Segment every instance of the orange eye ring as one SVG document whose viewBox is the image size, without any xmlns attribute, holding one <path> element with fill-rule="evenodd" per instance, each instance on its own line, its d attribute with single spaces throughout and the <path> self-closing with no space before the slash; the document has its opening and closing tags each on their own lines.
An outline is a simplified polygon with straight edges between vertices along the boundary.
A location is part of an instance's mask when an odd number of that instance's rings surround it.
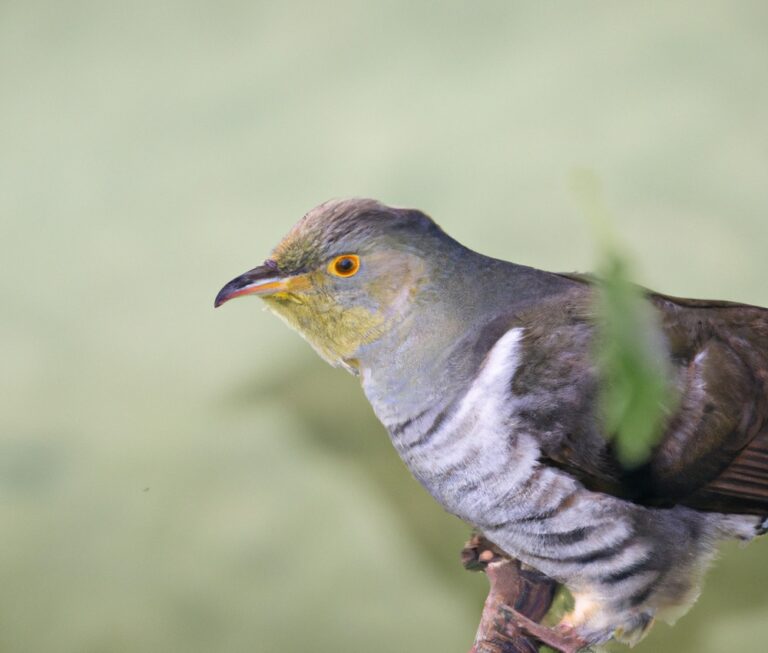
<svg viewBox="0 0 768 653">
<path fill-rule="evenodd" d="M 348 278 L 353 276 L 359 271 L 360 265 L 360 260 L 359 256 L 352 254 L 347 254 L 336 257 L 329 265 L 328 270 L 329 273 L 342 278 Z"/>
</svg>

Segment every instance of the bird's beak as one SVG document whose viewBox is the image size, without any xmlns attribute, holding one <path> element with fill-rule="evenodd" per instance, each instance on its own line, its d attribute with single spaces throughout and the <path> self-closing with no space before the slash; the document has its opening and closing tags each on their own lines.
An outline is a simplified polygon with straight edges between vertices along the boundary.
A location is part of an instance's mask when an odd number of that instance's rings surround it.
<svg viewBox="0 0 768 653">
<path fill-rule="evenodd" d="M 304 276 L 287 277 L 283 276 L 273 267 L 265 265 L 255 268 L 230 281 L 218 293 L 213 306 L 217 307 L 234 298 L 251 294 L 265 296 L 289 292 L 304 284 L 296 282 L 305 281 Z"/>
</svg>

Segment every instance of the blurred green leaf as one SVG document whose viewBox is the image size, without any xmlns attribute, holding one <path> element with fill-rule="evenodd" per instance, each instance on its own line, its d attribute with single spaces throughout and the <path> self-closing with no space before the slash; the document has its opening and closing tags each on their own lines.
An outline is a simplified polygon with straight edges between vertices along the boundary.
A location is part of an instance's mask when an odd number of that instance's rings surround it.
<svg viewBox="0 0 768 653">
<path fill-rule="evenodd" d="M 613 232 L 611 217 L 602 202 L 598 180 L 592 172 L 580 170 L 573 174 L 573 189 L 593 227 L 599 250 L 599 261 L 597 269 L 597 315 L 600 328 L 596 354 L 603 382 L 600 400 L 605 422 L 605 436 L 613 440 L 619 461 L 627 468 L 634 468 L 646 462 L 662 434 L 665 419 L 676 403 L 675 390 L 670 383 L 671 371 L 663 349 L 661 335 L 651 306 L 645 299 L 643 289 L 631 282 L 631 267 Z"/>
</svg>

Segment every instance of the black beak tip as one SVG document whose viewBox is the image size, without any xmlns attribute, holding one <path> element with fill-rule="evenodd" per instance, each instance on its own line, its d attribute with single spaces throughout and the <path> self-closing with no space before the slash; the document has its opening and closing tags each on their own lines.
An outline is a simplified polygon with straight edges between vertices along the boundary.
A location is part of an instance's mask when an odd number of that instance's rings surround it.
<svg viewBox="0 0 768 653">
<path fill-rule="evenodd" d="M 228 284 L 219 291 L 214 301 L 214 309 L 219 307 L 226 302 L 231 298 L 232 289 L 231 284 Z"/>
<path fill-rule="evenodd" d="M 242 295 L 242 290 L 262 280 L 276 277 L 276 266 L 273 264 L 265 264 L 265 265 L 255 268 L 232 280 L 225 285 L 218 293 L 214 301 L 214 308 L 217 308 L 234 297 Z"/>
</svg>

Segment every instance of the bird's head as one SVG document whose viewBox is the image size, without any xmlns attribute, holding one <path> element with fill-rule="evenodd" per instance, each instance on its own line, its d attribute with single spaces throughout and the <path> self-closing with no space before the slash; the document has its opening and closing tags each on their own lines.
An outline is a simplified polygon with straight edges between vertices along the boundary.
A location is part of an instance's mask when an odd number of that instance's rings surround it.
<svg viewBox="0 0 768 653">
<path fill-rule="evenodd" d="M 378 341 L 410 317 L 422 294 L 429 291 L 445 257 L 441 253 L 451 246 L 462 247 L 451 239 L 427 216 L 419 211 L 391 208 L 369 198 L 327 201 L 307 213 L 278 245 L 264 264 L 249 271 L 226 284 L 215 298 L 216 307 L 238 296 L 255 295 L 266 301 L 268 306 L 309 341 L 321 356 L 333 364 L 355 369 L 359 351 Z"/>
</svg>

